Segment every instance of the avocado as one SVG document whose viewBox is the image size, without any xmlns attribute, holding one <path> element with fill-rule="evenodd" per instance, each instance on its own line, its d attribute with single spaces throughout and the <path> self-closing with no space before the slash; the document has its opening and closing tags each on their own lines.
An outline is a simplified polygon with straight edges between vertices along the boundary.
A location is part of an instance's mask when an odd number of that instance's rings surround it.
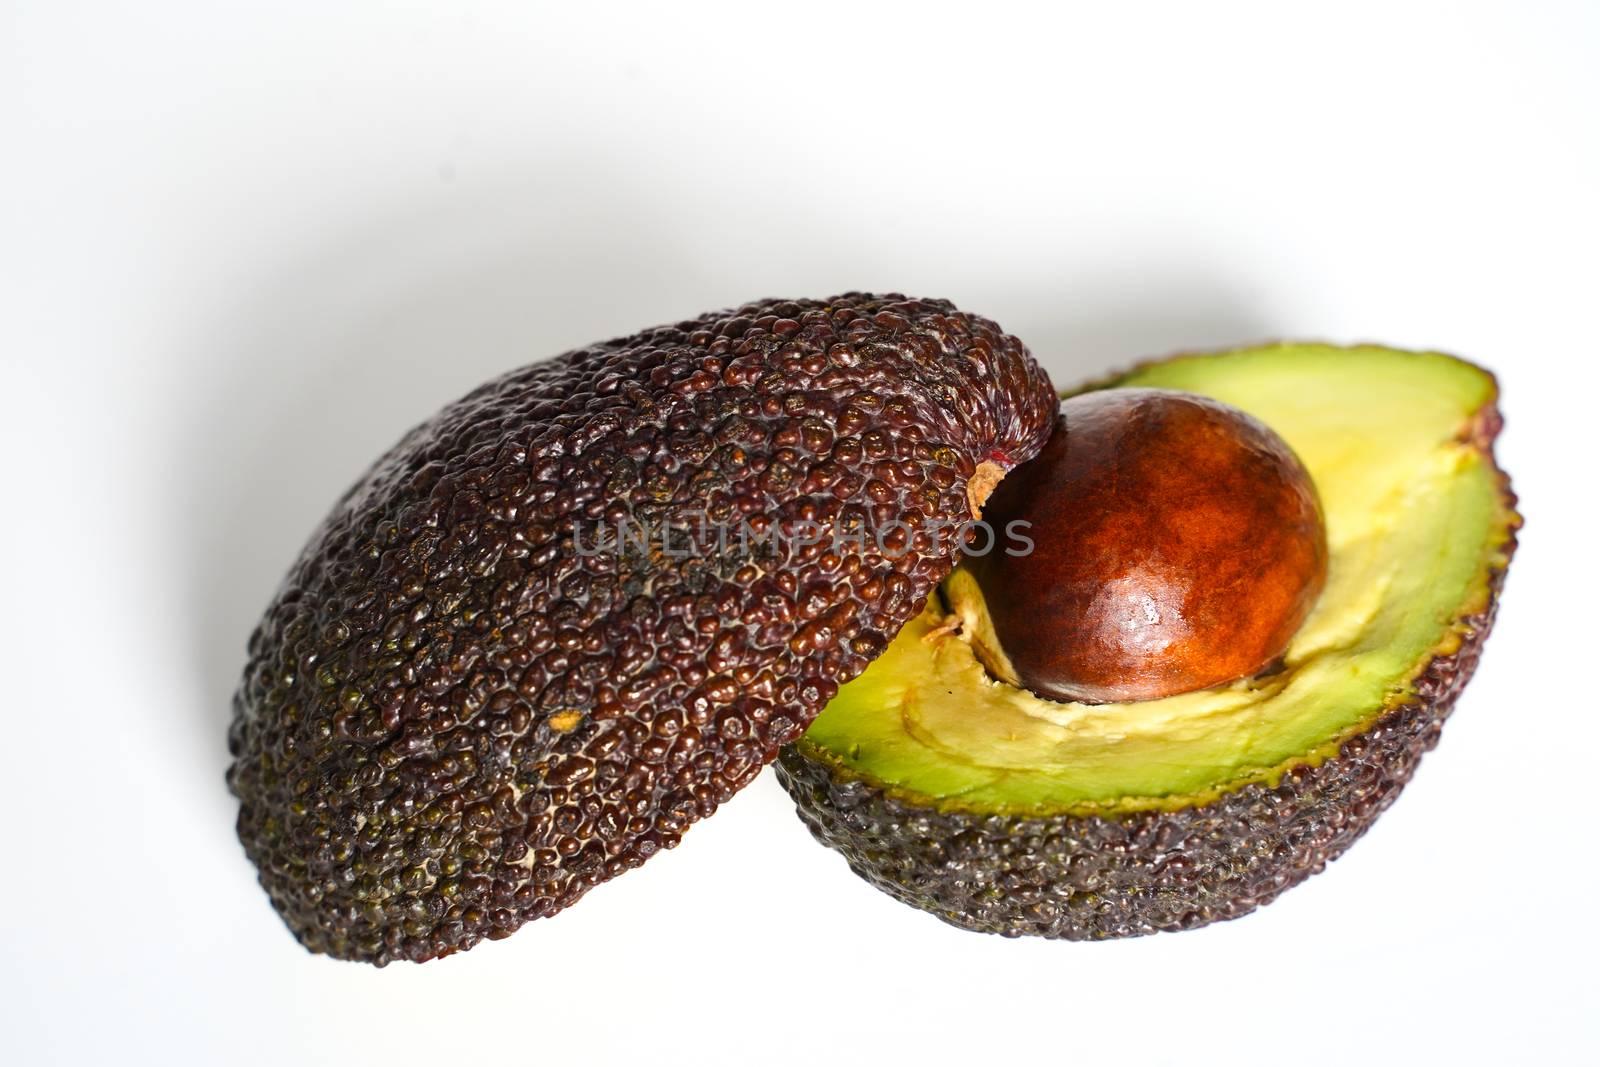
<svg viewBox="0 0 1600 1067">
<path fill-rule="evenodd" d="M 1288 442 L 1314 482 L 1326 520 L 1327 583 L 1274 670 L 1205 689 L 1152 699 L 1102 703 L 1047 699 L 993 675 L 978 653 L 1001 642 L 972 564 L 962 565 L 865 673 L 845 686 L 778 764 L 778 775 L 815 837 L 841 852 L 855 871 L 885 892 L 962 928 L 1008 935 L 1101 939 L 1196 927 L 1248 913 L 1323 868 L 1365 831 L 1407 783 L 1477 664 L 1520 526 L 1508 478 L 1496 467 L 1492 445 L 1500 427 L 1496 382 L 1488 372 L 1443 354 L 1314 344 L 1280 344 L 1155 362 L 1079 392 L 1161 388 L 1214 398 L 1254 416 Z"/>
<path fill-rule="evenodd" d="M 944 301 L 850 293 L 827 300 L 765 300 L 576 350 L 492 380 L 411 431 L 345 494 L 303 550 L 254 633 L 230 731 L 229 785 L 239 800 L 238 836 L 275 908 L 306 949 L 372 964 L 436 959 L 560 911 L 595 886 L 645 862 L 752 780 L 920 609 L 954 562 L 960 541 L 926 534 L 923 524 L 960 523 L 1005 471 L 1035 454 L 1047 438 L 1057 402 L 1048 379 L 1016 338 Z"/>
</svg>

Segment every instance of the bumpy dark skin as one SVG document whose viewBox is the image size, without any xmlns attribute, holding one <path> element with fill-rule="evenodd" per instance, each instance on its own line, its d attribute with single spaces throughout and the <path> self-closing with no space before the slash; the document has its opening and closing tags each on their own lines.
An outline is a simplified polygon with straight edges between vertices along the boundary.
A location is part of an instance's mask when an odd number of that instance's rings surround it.
<svg viewBox="0 0 1600 1067">
<path fill-rule="evenodd" d="M 1078 395 L 1062 403 L 1061 424 L 1041 453 L 1003 481 L 985 506 L 985 519 L 999 529 L 1024 521 L 1036 546 L 1028 554 L 988 553 L 970 561 L 1007 663 L 1000 676 L 1047 699 L 1110 702 L 1149 700 L 1202 689 L 1258 674 L 1279 658 L 1315 603 L 1326 577 L 1327 551 L 1320 505 L 1310 476 L 1286 443 L 1259 420 L 1211 398 L 1157 389 L 1114 389 Z"/>
<path fill-rule="evenodd" d="M 1358 839 L 1401 792 L 1426 752 L 1435 747 L 1456 699 L 1473 674 L 1492 625 L 1505 569 L 1491 571 L 1489 602 L 1483 611 L 1458 621 L 1462 642 L 1452 654 L 1435 656 L 1417 679 L 1414 696 L 1346 740 L 1332 759 L 1290 767 L 1276 785 L 1251 784 L 1189 807 L 1116 816 L 970 814 L 943 805 L 935 798 L 898 796 L 842 767 L 803 740 L 786 750 L 775 769 L 816 839 L 840 852 L 858 874 L 885 892 L 960 928 L 1012 936 L 1099 940 L 1189 929 L 1245 915 L 1321 870 Z M 1474 440 L 1487 453 L 1501 422 L 1491 408 L 1474 423 Z M 1507 480 L 1501 475 L 1508 509 L 1516 503 Z M 1507 562 L 1515 549 L 1514 532 L 1502 549 Z"/>
<path fill-rule="evenodd" d="M 880 551 L 868 528 L 968 517 L 967 481 L 984 461 L 1007 468 L 1035 454 L 1049 432 L 1057 403 L 1047 379 L 1015 337 L 944 302 L 849 294 L 829 300 L 761 302 L 574 351 L 488 383 L 411 432 L 344 497 L 305 549 L 252 638 L 230 736 L 240 838 L 277 910 L 307 949 L 369 963 L 439 958 L 563 909 L 596 885 L 644 862 L 748 783 L 898 631 L 952 566 L 957 540 L 923 535 Z M 597 522 L 697 531 L 709 524 L 772 521 L 796 535 L 700 554 L 630 546 L 598 552 Z M 868 533 L 860 547 L 834 551 L 833 531 Z"/>
</svg>

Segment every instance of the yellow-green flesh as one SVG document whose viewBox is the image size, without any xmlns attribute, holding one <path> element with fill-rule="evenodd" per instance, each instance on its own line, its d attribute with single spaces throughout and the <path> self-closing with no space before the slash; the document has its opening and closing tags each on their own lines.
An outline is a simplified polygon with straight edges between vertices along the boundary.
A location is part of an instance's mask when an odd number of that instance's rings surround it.
<svg viewBox="0 0 1600 1067">
<path fill-rule="evenodd" d="M 1504 566 L 1503 549 L 1514 521 L 1490 459 L 1469 440 L 1473 418 L 1495 400 L 1494 382 L 1479 369 L 1440 354 L 1298 344 L 1181 358 L 1139 369 L 1109 385 L 1174 388 L 1216 397 L 1262 419 L 1293 446 L 1316 482 L 1325 510 L 1330 558 L 1326 591 L 1286 653 L 1286 669 L 1274 676 L 1159 700 L 1101 705 L 1051 702 L 989 677 L 962 634 L 927 636 L 945 620 L 937 597 L 860 677 L 844 686 L 800 742 L 807 750 L 902 794 L 965 810 L 996 812 L 1104 811 L 1186 806 L 1252 781 L 1272 781 L 1294 764 L 1321 762 L 1344 740 L 1407 698 L 1432 656 L 1455 651 L 1462 619 L 1486 606 L 1491 569 Z"/>
</svg>

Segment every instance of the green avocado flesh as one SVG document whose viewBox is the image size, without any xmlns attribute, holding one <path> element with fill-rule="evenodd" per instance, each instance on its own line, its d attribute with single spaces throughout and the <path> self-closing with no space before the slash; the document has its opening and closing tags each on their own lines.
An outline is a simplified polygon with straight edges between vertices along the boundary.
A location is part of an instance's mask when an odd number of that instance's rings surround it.
<svg viewBox="0 0 1600 1067">
<path fill-rule="evenodd" d="M 950 631 L 949 603 L 970 601 L 971 577 L 960 569 L 863 675 L 842 687 L 801 741 L 802 751 L 878 783 L 893 794 L 948 809 L 988 813 L 1099 813 L 1188 807 L 1253 782 L 1273 783 L 1293 765 L 1321 763 L 1348 738 L 1415 694 L 1415 683 L 1435 656 L 1455 653 L 1468 617 L 1488 606 L 1492 571 L 1506 565 L 1505 553 L 1515 522 L 1476 421 L 1494 408 L 1496 385 L 1489 374 L 1445 355 L 1366 347 L 1284 344 L 1163 361 L 1094 387 L 1166 387 L 1211 396 L 1256 416 L 1284 437 L 1312 474 L 1324 506 L 1330 555 L 1327 585 L 1315 609 L 1291 643 L 1281 672 L 1200 692 L 1136 703 L 1091 705 L 1048 701 L 989 677 L 962 631 Z"/>
</svg>

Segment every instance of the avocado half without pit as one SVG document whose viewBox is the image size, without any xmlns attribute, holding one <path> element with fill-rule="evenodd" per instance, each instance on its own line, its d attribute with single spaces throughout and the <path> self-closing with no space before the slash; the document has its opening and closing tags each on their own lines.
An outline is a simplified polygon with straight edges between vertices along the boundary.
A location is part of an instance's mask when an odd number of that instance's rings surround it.
<svg viewBox="0 0 1600 1067">
<path fill-rule="evenodd" d="M 1062 401 L 1020 340 L 944 301 L 848 293 L 825 300 L 766 300 L 578 349 L 490 381 L 411 431 L 350 488 L 308 542 L 252 636 L 229 735 L 240 838 L 276 911 L 308 950 L 376 964 L 437 959 L 552 915 L 668 847 L 773 762 L 811 830 L 881 889 L 960 926 L 999 933 L 1098 938 L 1188 927 L 1244 913 L 1319 868 L 1364 830 L 1407 780 L 1476 663 L 1519 520 L 1490 448 L 1498 426 L 1492 377 L 1450 357 L 1368 348 L 1280 346 L 1156 363 Z M 973 552 L 979 527 L 993 533 L 991 552 Z"/>
<path fill-rule="evenodd" d="M 1245 914 L 1322 868 L 1361 835 L 1407 783 L 1476 665 L 1520 524 L 1508 482 L 1491 454 L 1499 423 L 1493 377 L 1451 356 L 1377 348 L 1286 344 L 1158 362 L 1069 396 L 1043 453 L 1005 477 L 985 504 L 986 549 L 963 561 L 875 663 L 841 690 L 777 769 L 811 831 L 881 890 L 963 928 L 1012 935 L 1100 939 L 1190 928 Z"/>
<path fill-rule="evenodd" d="M 919 613 L 961 549 L 957 537 L 934 535 L 970 517 L 972 496 L 1039 450 L 1052 428 L 1057 401 L 1049 380 L 1016 337 L 943 301 L 851 293 L 825 300 L 763 301 L 599 343 L 512 372 L 475 390 L 409 433 L 347 492 L 301 553 L 252 638 L 230 733 L 239 836 L 278 912 L 307 949 L 371 963 L 439 958 L 562 910 L 596 885 L 648 861 L 748 783 Z"/>
</svg>

